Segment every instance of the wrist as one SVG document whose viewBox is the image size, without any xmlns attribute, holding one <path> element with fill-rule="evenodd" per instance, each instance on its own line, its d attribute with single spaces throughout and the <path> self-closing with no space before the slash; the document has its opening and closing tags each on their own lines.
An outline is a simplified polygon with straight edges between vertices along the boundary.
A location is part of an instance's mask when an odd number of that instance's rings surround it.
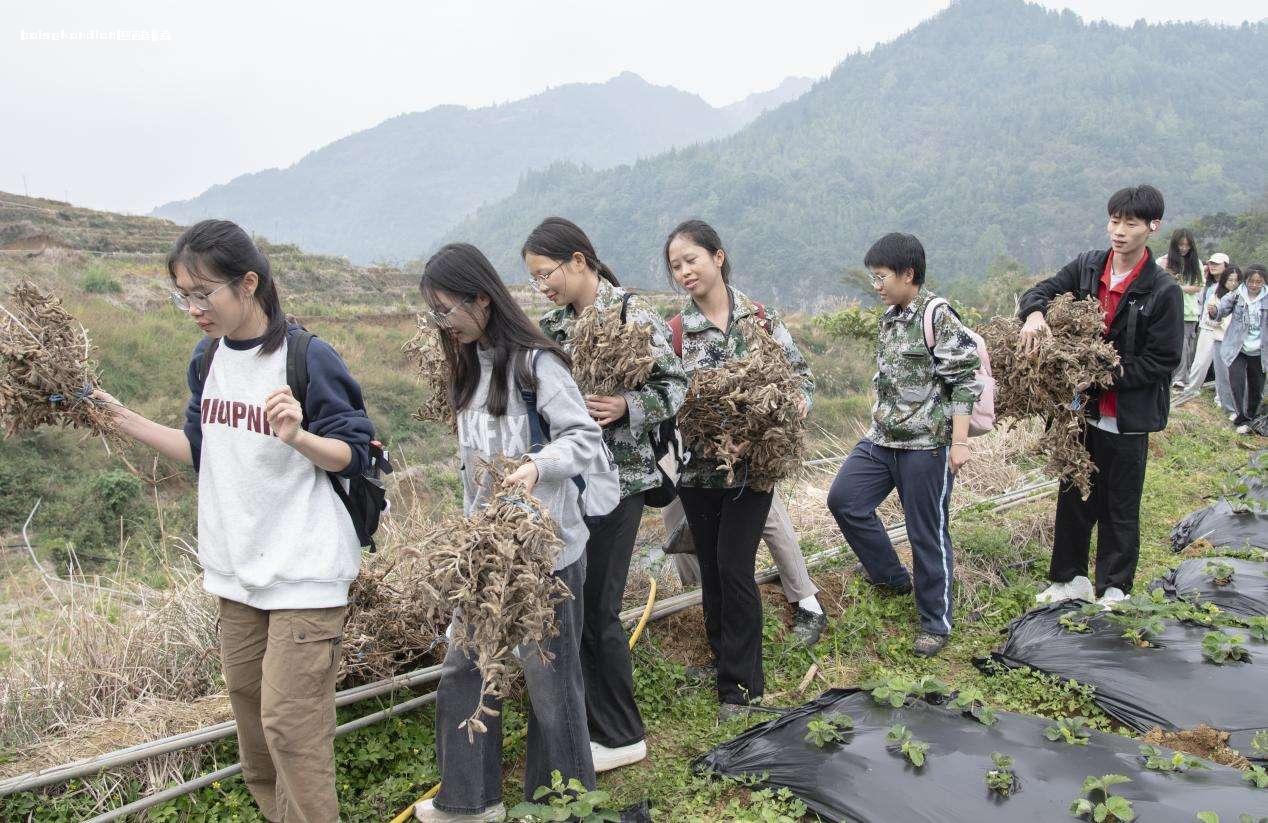
<svg viewBox="0 0 1268 823">
<path fill-rule="evenodd" d="M 971 448 L 971 444 L 966 441 L 954 441 L 951 445 L 952 448 L 957 447 Z"/>
<path fill-rule="evenodd" d="M 288 445 L 298 450 L 302 450 L 306 447 L 310 445 L 314 435 L 302 428 L 298 428 L 293 438 L 289 441 Z"/>
</svg>

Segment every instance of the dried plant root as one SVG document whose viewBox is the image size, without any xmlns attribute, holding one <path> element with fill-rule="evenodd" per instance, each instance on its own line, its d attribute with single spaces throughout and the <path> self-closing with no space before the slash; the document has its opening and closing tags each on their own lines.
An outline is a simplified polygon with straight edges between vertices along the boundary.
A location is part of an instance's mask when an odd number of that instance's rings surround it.
<svg viewBox="0 0 1268 823">
<path fill-rule="evenodd" d="M 415 596 L 424 572 L 414 556 L 387 556 L 383 552 L 365 556 L 360 573 L 349 589 L 347 614 L 339 679 L 346 685 L 376 681 L 416 668 L 427 658 L 436 641 L 436 625 L 429 618 L 429 609 Z"/>
<path fill-rule="evenodd" d="M 558 634 L 556 607 L 574 594 L 551 572 L 564 545 L 548 512 L 536 499 L 517 489 L 500 489 L 503 478 L 519 464 L 500 457 L 480 470 L 488 474 L 480 479 L 499 491 L 488 505 L 466 517 L 447 519 L 418 551 L 414 595 L 424 607 L 426 624 L 437 625 L 450 613 L 454 614 L 451 644 L 473 658 L 482 678 L 481 694 L 474 713 L 460 724 L 471 738 L 488 730 L 481 717 L 499 714 L 485 703 L 485 697 L 502 697 L 511 680 L 513 651 L 518 647 L 550 660 L 542 644 Z"/>
<path fill-rule="evenodd" d="M 450 368 L 444 352 L 439 330 L 431 323 L 420 316 L 417 321 L 418 329 L 414 337 L 403 345 L 402 350 L 415 364 L 418 376 L 424 386 L 424 400 L 414 414 L 414 418 L 424 422 L 447 422 L 454 429 L 455 419 L 448 398 L 448 391 Z"/>
<path fill-rule="evenodd" d="M 656 360 L 651 345 L 652 328 L 647 323 L 621 323 L 619 304 L 602 311 L 593 306 L 584 309 L 575 320 L 572 331 L 573 376 L 582 394 L 609 396 L 641 387 L 651 375 Z"/>
<path fill-rule="evenodd" d="M 1103 315 L 1097 299 L 1075 300 L 1067 293 L 1051 300 L 1046 317 L 1052 335 L 1033 352 L 1021 353 L 1018 338 L 1022 322 L 1012 317 L 995 317 L 980 330 L 988 349 L 997 386 L 995 406 L 997 417 L 1018 419 L 1036 416 L 1046 421 L 1046 431 L 1037 443 L 1037 453 L 1046 460 L 1045 471 L 1050 477 L 1059 478 L 1076 485 L 1085 498 L 1090 492 L 1091 475 L 1096 470 L 1083 443 L 1086 421 L 1083 411 L 1070 408 L 1079 384 L 1104 388 L 1112 387 L 1120 360 L 1114 347 L 1102 337 Z"/>
<path fill-rule="evenodd" d="M 99 383 L 99 371 L 87 332 L 63 307 L 60 298 L 42 291 L 28 280 L 13 288 L 11 307 L 0 311 L 0 423 L 7 437 L 49 424 L 76 427 L 118 441 L 117 431 L 111 411 L 91 398 L 91 393 Z"/>
<path fill-rule="evenodd" d="M 744 324 L 749 348 L 744 356 L 728 361 L 720 367 L 695 371 L 679 416 L 679 428 L 683 438 L 694 454 L 716 460 L 727 473 L 727 484 L 734 484 L 738 469 L 747 467 L 746 483 L 759 491 L 769 491 L 776 483 L 799 469 L 805 453 L 804 425 L 798 403 L 802 390 L 801 382 L 789 363 L 782 347 L 756 322 Z"/>
</svg>

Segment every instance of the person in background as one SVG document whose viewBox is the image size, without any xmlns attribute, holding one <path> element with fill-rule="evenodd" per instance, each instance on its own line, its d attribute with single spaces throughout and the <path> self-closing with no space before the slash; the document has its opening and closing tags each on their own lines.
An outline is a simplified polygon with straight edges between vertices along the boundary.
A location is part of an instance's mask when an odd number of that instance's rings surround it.
<svg viewBox="0 0 1268 823">
<path fill-rule="evenodd" d="M 911 234 L 889 233 L 873 244 L 863 259 L 878 295 L 887 308 L 878 321 L 875 385 L 876 396 L 870 429 L 844 462 L 830 488 L 826 503 L 846 540 L 863 565 L 868 581 L 881 590 L 914 594 L 920 627 L 912 647 L 916 656 L 934 657 L 950 639 L 953 614 L 953 549 L 949 526 L 949 506 L 955 474 L 973 457 L 968 438 L 971 413 L 984 388 L 976 373 L 980 365 L 976 343 L 946 302 L 930 307 L 934 295 L 924 287 L 927 261 L 922 243 Z M 896 487 L 901 498 L 912 555 L 912 571 L 905 569 L 875 510 Z M 932 311 L 933 346 L 925 339 L 926 311 Z"/>
<path fill-rule="evenodd" d="M 633 551 L 648 491 L 660 488 L 661 478 L 649 436 L 662 421 L 674 418 L 685 396 L 688 381 L 671 343 L 671 330 L 649 302 L 621 287 L 614 272 L 600 260 L 589 238 L 579 226 L 559 216 L 543 220 L 529 235 L 520 249 L 531 285 L 558 306 L 539 319 L 540 329 L 572 355 L 572 336 L 578 314 L 592 306 L 599 312 L 619 311 L 611 322 L 644 325 L 651 330 L 652 371 L 641 385 L 613 396 L 588 395 L 584 398 L 591 415 L 603 430 L 603 437 L 618 467 L 621 501 L 609 515 L 585 518 L 590 534 L 586 547 L 587 571 L 583 602 L 583 626 L 580 651 L 592 754 L 596 773 L 635 763 L 647 757 L 643 722 L 635 699 L 630 651 L 620 615 Z"/>
<path fill-rule="evenodd" d="M 817 643 L 827 625 L 827 618 L 817 597 L 819 589 L 809 575 L 804 554 L 786 506 L 779 494 L 774 494 L 761 539 L 766 543 L 779 574 L 780 584 L 786 599 L 794 608 L 794 623 L 792 633 L 804 646 L 810 647 Z M 682 585 L 688 587 L 697 585 L 700 579 L 699 566 L 681 505 L 677 500 L 661 510 L 667 536 L 667 543 Z"/>
<path fill-rule="evenodd" d="M 1222 279 L 1213 290 L 1203 290 L 1207 296 L 1200 312 L 1199 333 L 1192 365 L 1181 395 L 1195 395 L 1200 389 L 1210 368 L 1215 363 L 1217 396 L 1222 383 L 1224 390 L 1229 390 L 1228 367 L 1217 355 L 1230 320 L 1229 316 L 1217 321 L 1220 300 L 1228 293 L 1236 290 L 1241 280 L 1234 267 L 1228 267 Z M 1218 395 L 1215 403 L 1219 405 Z"/>
<path fill-rule="evenodd" d="M 1085 500 L 1077 486 L 1068 482 L 1061 483 L 1056 510 L 1053 552 L 1049 572 L 1050 586 L 1036 597 L 1041 604 L 1071 599 L 1094 600 L 1108 607 L 1127 598 L 1132 588 L 1139 556 L 1140 532 L 1139 514 L 1148 454 L 1148 433 L 1166 428 L 1170 409 L 1169 385 L 1182 353 L 1183 293 L 1179 284 L 1154 263 L 1146 242 L 1159 228 L 1164 212 L 1164 198 L 1153 185 L 1120 188 L 1107 203 L 1109 250 L 1087 251 L 1021 296 L 1018 317 L 1024 321 L 1018 337 L 1023 351 L 1043 346 L 1050 333 L 1044 316 L 1051 300 L 1065 293 L 1079 299 L 1096 296 L 1104 315 L 1104 336 L 1120 356 L 1120 373 L 1109 391 L 1082 386 L 1073 401 L 1082 404 L 1089 418 L 1083 438 L 1094 465 L 1091 492 Z M 1087 575 L 1092 527 L 1098 527 L 1095 589 Z"/>
<path fill-rule="evenodd" d="M 1182 360 L 1173 377 L 1173 387 L 1182 388 L 1193 359 L 1197 333 L 1196 329 L 1200 311 L 1199 293 L 1204 286 L 1200 256 L 1193 233 L 1188 228 L 1179 228 L 1172 232 L 1168 252 L 1157 260 L 1157 265 L 1166 271 L 1180 283 L 1184 298 L 1184 334 Z"/>
<path fill-rule="evenodd" d="M 1268 303 L 1265 299 L 1265 279 L 1268 274 L 1263 263 L 1247 266 L 1244 280 L 1237 290 L 1224 296 L 1220 302 L 1217 320 L 1232 316 L 1219 352 L 1228 366 L 1237 414 L 1233 421 L 1239 434 L 1251 433 L 1249 423 L 1258 416 L 1262 401 L 1265 371 L 1268 367 L 1268 347 L 1263 346 L 1262 333 L 1268 322 Z"/>
</svg>

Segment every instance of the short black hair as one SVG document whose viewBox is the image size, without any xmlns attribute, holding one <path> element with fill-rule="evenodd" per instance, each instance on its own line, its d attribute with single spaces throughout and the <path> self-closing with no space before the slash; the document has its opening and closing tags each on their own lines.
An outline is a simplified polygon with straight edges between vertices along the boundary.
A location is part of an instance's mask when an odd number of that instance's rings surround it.
<svg viewBox="0 0 1268 823">
<path fill-rule="evenodd" d="M 922 244 L 915 235 L 893 232 L 882 237 L 873 244 L 865 255 L 864 264 L 868 269 L 887 268 L 899 275 L 909 268 L 913 271 L 913 284 L 920 285 L 924 284 L 926 268 L 926 255 Z"/>
<path fill-rule="evenodd" d="M 1119 217 L 1142 220 L 1148 222 L 1162 219 L 1164 212 L 1164 199 L 1162 193 L 1156 188 L 1147 184 L 1120 189 L 1111 196 L 1107 205 L 1107 212 L 1110 217 Z"/>
</svg>

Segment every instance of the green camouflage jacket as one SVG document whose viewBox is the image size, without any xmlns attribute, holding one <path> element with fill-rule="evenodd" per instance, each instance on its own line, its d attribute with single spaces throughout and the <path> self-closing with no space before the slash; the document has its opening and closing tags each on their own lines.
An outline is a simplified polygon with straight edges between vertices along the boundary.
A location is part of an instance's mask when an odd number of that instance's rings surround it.
<svg viewBox="0 0 1268 823">
<path fill-rule="evenodd" d="M 637 390 L 623 393 L 629 409 L 625 417 L 603 429 L 603 435 L 618 468 L 622 497 L 658 487 L 661 480 L 648 434 L 662 421 L 674 417 L 684 400 L 688 379 L 672 347 L 671 333 L 665 321 L 645 299 L 633 295 L 626 304 L 626 323 L 642 323 L 652 327 L 652 347 L 656 360 L 650 378 Z M 576 313 L 570 304 L 551 310 L 538 322 L 545 334 L 561 344 L 571 354 L 571 332 Z M 600 278 L 595 307 L 601 311 L 620 306 L 626 291 Z"/>
<path fill-rule="evenodd" d="M 936 310 L 934 321 L 934 345 L 932 355 L 924 340 L 923 315 L 925 307 L 934 295 L 922 288 L 906 308 L 890 307 L 879 319 L 877 342 L 877 371 L 873 379 L 877 397 L 872 413 L 873 421 L 866 438 L 877 445 L 905 449 L 930 449 L 949 445 L 953 415 L 970 414 L 983 389 L 975 374 L 980 364 L 975 342 L 955 315 L 945 307 Z"/>
<path fill-rule="evenodd" d="M 689 375 L 697 369 L 719 367 L 728 360 L 744 356 L 748 346 L 739 321 L 757 315 L 757 304 L 738 290 L 728 287 L 732 304 L 731 319 L 725 332 L 716 327 L 690 299 L 682 310 L 682 364 Z M 813 401 L 815 382 L 808 365 L 778 313 L 766 306 L 766 320 L 773 337 L 783 348 L 791 365 L 802 381 L 802 394 L 809 408 Z M 737 486 L 748 471 L 739 463 L 735 475 L 737 483 L 726 483 L 727 472 L 718 468 L 716 461 L 694 455 L 684 468 L 679 480 L 679 485 L 707 488 L 725 488 Z"/>
</svg>

